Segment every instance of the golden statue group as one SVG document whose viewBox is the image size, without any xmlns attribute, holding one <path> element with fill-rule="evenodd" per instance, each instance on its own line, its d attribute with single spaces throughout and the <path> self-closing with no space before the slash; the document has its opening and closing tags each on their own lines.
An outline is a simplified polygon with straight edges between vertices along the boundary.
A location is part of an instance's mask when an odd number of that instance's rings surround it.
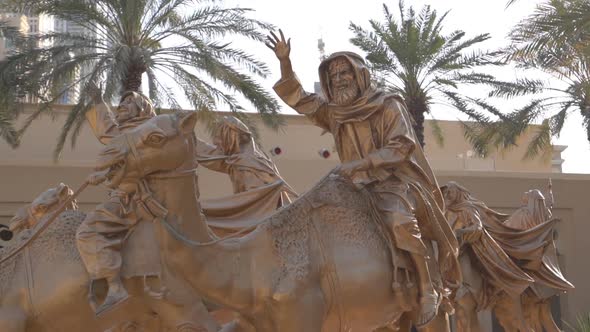
<svg viewBox="0 0 590 332">
<path fill-rule="evenodd" d="M 223 117 L 213 135 L 213 145 L 195 137 L 196 112 L 155 115 L 150 99 L 134 91 L 123 95 L 118 107 L 110 111 L 97 88 L 94 108 L 86 114 L 89 125 L 104 147 L 97 159 L 96 171 L 87 178 L 86 185 L 106 184 L 109 199 L 87 214 L 76 208 L 77 193 L 62 184 L 44 192 L 28 206 L 21 208 L 8 226 L 15 236 L 0 252 L 0 332 L 62 331 L 304 332 L 375 331 L 450 331 L 448 317 L 454 314 L 457 331 L 480 331 L 477 312 L 492 309 L 505 331 L 559 331 L 549 309 L 552 297 L 574 288 L 560 272 L 554 240 L 553 197 L 550 190 L 547 203 L 540 190 L 526 192 L 523 207 L 509 216 L 495 212 L 454 181 L 440 188 L 412 129 L 412 121 L 402 98 L 375 87 L 362 57 L 350 52 L 334 53 L 319 65 L 322 94 L 304 92 L 290 64 L 290 42 L 282 34 L 269 36 L 267 44 L 280 61 L 281 77 L 273 89 L 284 102 L 333 136 L 341 164 L 300 197 L 280 175 L 272 160 L 259 148 L 246 124 L 233 117 Z M 200 202 L 196 170 L 199 165 L 229 175 L 234 194 Z M 233 313 L 232 320 L 221 322 L 215 314 L 221 310 Z"/>
</svg>

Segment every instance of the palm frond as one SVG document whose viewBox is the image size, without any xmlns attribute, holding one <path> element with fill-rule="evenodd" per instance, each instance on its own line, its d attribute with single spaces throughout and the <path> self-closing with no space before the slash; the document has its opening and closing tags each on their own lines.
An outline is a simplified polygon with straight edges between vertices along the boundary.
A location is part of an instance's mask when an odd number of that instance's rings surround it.
<svg viewBox="0 0 590 332">
<path fill-rule="evenodd" d="M 536 132 L 528 146 L 525 154 L 524 159 L 531 159 L 537 156 L 542 155 L 544 159 L 550 158 L 552 153 L 551 136 L 551 129 L 549 121 L 545 120 L 537 129 L 536 127 Z"/>
<path fill-rule="evenodd" d="M 55 152 L 57 158 L 68 137 L 73 147 L 84 122 L 84 113 L 89 107 L 86 87 L 91 83 L 102 86 L 105 100 L 113 101 L 126 89 L 141 90 L 143 75 L 147 76 L 148 93 L 157 108 L 166 107 L 179 110 L 184 95 L 195 108 L 217 111 L 222 106 L 236 112 L 244 112 L 249 106 L 261 113 L 265 123 L 274 127 L 282 124 L 278 117 L 279 105 L 275 98 L 258 83 L 257 79 L 267 77 L 270 72 L 266 64 L 245 50 L 233 47 L 227 40 L 234 38 L 245 38 L 256 44 L 264 40 L 266 31 L 274 27 L 270 24 L 256 19 L 249 8 L 227 8 L 212 0 L 97 0 L 90 3 L 80 0 L 5 0 L 10 8 L 21 9 L 36 15 L 45 14 L 77 25 L 82 28 L 82 33 L 42 32 L 25 35 L 13 28 L 0 25 L 0 33 L 16 45 L 13 51 L 0 65 L 0 107 L 2 119 L 2 138 L 16 142 L 10 136 L 13 131 L 8 125 L 12 118 L 7 110 L 18 110 L 16 105 L 25 98 L 40 100 L 39 108 L 27 118 L 17 134 L 24 132 L 42 114 L 50 114 L 59 99 L 73 89 L 79 89 L 79 96 L 62 129 Z M 233 93 L 243 97 L 249 105 L 240 105 L 240 99 Z"/>
<path fill-rule="evenodd" d="M 492 88 L 497 81 L 493 75 L 479 73 L 475 70 L 484 67 L 506 65 L 499 57 L 500 52 L 496 51 L 472 50 L 477 46 L 491 38 L 487 33 L 468 38 L 464 31 L 454 31 L 446 35 L 442 30 L 449 12 L 440 15 L 428 5 L 417 11 L 411 6 L 407 8 L 401 0 L 399 6 L 399 15 L 394 16 L 387 5 L 383 5 L 384 16 L 382 20 L 369 20 L 369 29 L 351 22 L 349 28 L 353 34 L 350 42 L 366 52 L 366 59 L 372 73 L 384 84 L 386 89 L 401 94 L 411 106 L 416 101 L 421 101 L 420 105 L 427 105 L 410 110 L 416 124 L 417 137 L 423 137 L 423 112 L 428 113 L 431 102 L 437 100 L 447 100 L 454 108 L 468 115 L 472 120 L 484 123 L 491 121 L 486 113 L 497 116 L 502 112 L 480 98 L 476 99 L 461 95 L 462 86 L 468 84 L 486 85 Z M 440 137 L 438 130 L 434 137 Z"/>
</svg>

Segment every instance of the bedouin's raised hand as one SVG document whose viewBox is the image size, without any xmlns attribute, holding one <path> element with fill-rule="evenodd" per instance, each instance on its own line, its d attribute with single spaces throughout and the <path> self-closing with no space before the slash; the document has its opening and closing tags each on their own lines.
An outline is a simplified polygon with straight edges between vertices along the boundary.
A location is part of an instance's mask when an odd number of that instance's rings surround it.
<svg viewBox="0 0 590 332">
<path fill-rule="evenodd" d="M 280 38 L 272 31 L 270 31 L 270 35 L 267 36 L 267 42 L 264 44 L 276 53 L 275 54 L 279 60 L 283 60 L 288 59 L 291 51 L 290 38 L 286 40 L 284 35 L 281 29 L 279 29 Z"/>
</svg>

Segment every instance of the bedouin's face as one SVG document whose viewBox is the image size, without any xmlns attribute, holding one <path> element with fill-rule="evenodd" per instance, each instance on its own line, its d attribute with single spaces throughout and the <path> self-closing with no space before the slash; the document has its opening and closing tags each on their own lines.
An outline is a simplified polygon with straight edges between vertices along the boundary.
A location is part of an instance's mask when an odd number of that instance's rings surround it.
<svg viewBox="0 0 590 332">
<path fill-rule="evenodd" d="M 347 105 L 353 102 L 359 96 L 359 88 L 356 80 L 354 71 L 352 66 L 348 60 L 344 58 L 333 60 L 329 65 L 328 71 L 330 83 L 330 92 L 332 96 L 332 101 L 340 105 Z"/>
<path fill-rule="evenodd" d="M 136 102 L 136 96 L 133 94 L 128 94 L 120 103 L 116 110 L 116 119 L 118 122 L 122 122 L 138 115 L 139 113 L 139 108 Z"/>
<path fill-rule="evenodd" d="M 452 187 L 453 186 L 448 186 L 444 188 L 442 192 L 445 203 L 445 205 L 449 206 L 453 204 L 456 200 L 458 195 L 457 194 L 457 189 Z"/>
</svg>

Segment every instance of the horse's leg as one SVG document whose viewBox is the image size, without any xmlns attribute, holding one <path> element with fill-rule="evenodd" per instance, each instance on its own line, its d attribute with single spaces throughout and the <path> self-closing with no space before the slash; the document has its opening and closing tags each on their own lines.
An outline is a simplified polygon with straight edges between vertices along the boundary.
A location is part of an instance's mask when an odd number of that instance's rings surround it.
<svg viewBox="0 0 590 332">
<path fill-rule="evenodd" d="M 0 331 L 5 332 L 26 332 L 26 324 L 27 318 L 25 313 L 22 309 L 15 307 L 10 308 L 0 308 Z"/>
<path fill-rule="evenodd" d="M 513 298 L 503 294 L 499 299 L 493 309 L 500 324 L 504 328 L 505 332 L 531 332 L 524 318 L 520 296 L 517 298 Z"/>
<path fill-rule="evenodd" d="M 539 303 L 540 308 L 539 309 L 539 313 L 541 325 L 542 325 L 546 332 L 561 332 L 561 329 L 557 325 L 553 317 L 551 310 L 551 299 L 547 299 Z"/>
<path fill-rule="evenodd" d="M 457 332 L 480 332 L 481 328 L 477 314 L 477 304 L 471 293 L 467 293 L 459 299 L 456 303 L 456 314 L 455 319 L 457 330 Z"/>
</svg>

